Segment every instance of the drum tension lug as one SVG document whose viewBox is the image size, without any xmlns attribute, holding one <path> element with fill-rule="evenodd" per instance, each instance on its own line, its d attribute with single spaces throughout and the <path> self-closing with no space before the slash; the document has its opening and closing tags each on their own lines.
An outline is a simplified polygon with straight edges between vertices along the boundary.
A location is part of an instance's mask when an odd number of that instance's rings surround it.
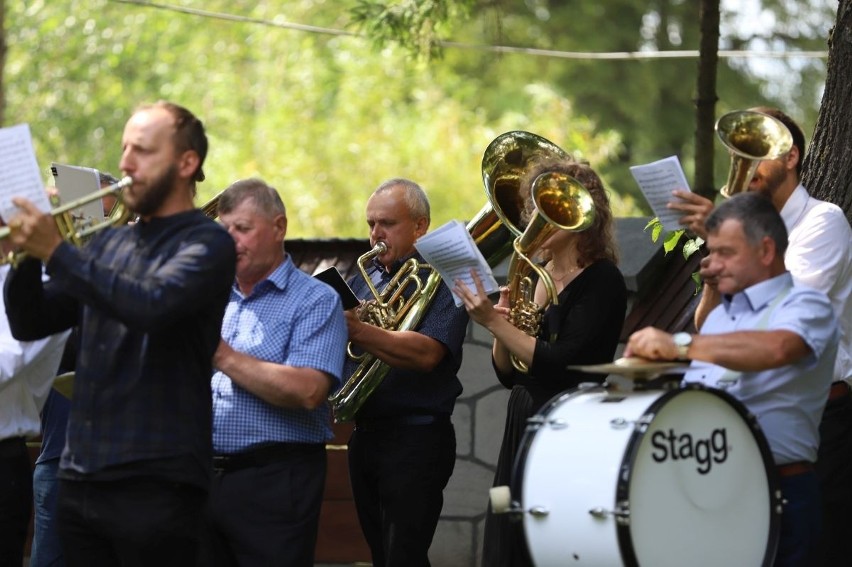
<svg viewBox="0 0 852 567">
<path fill-rule="evenodd" d="M 628 503 L 623 502 L 614 510 L 608 510 L 602 507 L 596 507 L 589 510 L 589 514 L 598 519 L 604 519 L 609 516 L 615 517 L 616 521 L 619 525 L 629 525 L 629 519 L 630 515 Z"/>
</svg>

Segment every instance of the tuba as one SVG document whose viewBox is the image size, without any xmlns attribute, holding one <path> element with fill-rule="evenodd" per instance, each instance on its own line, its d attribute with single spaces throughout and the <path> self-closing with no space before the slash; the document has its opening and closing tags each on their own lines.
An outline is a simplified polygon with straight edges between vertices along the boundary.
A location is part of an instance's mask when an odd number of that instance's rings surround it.
<svg viewBox="0 0 852 567">
<path fill-rule="evenodd" d="M 542 316 L 547 305 L 558 304 L 558 293 L 550 274 L 530 258 L 557 229 L 578 232 L 588 229 L 595 221 L 595 208 L 593 200 L 587 189 L 573 177 L 560 172 L 544 172 L 536 177 L 531 186 L 531 195 L 537 212 L 521 236 L 516 238 L 513 244 L 514 252 L 510 262 L 508 275 L 510 313 L 510 323 L 530 336 L 536 336 L 539 332 Z M 535 284 L 531 278 L 532 271 L 537 274 L 547 293 L 547 299 L 541 306 L 534 301 Z M 510 358 L 514 369 L 524 373 L 528 373 L 528 366 L 513 354 Z"/>
<path fill-rule="evenodd" d="M 547 140 L 529 132 L 513 131 L 498 136 L 487 146 L 482 159 L 482 175 L 487 201 L 466 227 L 480 251 L 493 268 L 512 252 L 512 241 L 522 233 L 526 225 L 522 222 L 523 200 L 519 190 L 520 179 L 528 166 L 537 159 L 553 156 L 560 157 L 567 155 L 560 148 Z M 372 249 L 357 260 L 359 270 L 375 299 L 366 305 L 364 317 L 367 322 L 393 330 L 412 330 L 416 328 L 429 307 L 441 282 L 440 275 L 428 265 L 409 260 L 381 292 L 374 288 L 366 272 L 367 263 L 382 253 L 385 244 L 380 242 Z M 390 370 L 389 366 L 371 354 L 354 355 L 349 347 L 347 355 L 360 364 L 340 389 L 329 397 L 336 423 L 351 421 L 363 404 L 379 385 Z M 431 270 L 425 280 L 418 274 L 426 268 Z"/>
<path fill-rule="evenodd" d="M 727 198 L 737 193 L 746 191 L 760 161 L 776 159 L 789 151 L 793 144 L 792 136 L 786 126 L 776 118 L 760 112 L 748 110 L 741 110 L 728 113 L 719 118 L 715 127 L 718 137 L 729 152 L 731 161 L 727 183 L 720 190 L 723 197 Z"/>
</svg>

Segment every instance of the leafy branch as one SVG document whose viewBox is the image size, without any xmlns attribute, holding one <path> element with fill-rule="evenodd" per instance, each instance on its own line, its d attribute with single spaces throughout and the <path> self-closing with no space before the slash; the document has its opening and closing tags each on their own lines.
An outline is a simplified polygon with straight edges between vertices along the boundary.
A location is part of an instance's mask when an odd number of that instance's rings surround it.
<svg viewBox="0 0 852 567">
<path fill-rule="evenodd" d="M 704 240 L 697 236 L 693 238 L 688 237 L 684 228 L 672 231 L 667 231 L 664 236 L 663 245 L 664 253 L 667 254 L 676 248 L 682 237 L 686 236 L 682 249 L 682 253 L 685 260 L 689 259 L 691 255 L 698 251 L 700 247 L 704 244 Z M 645 225 L 644 232 L 651 228 L 651 238 L 655 244 L 663 233 L 663 226 L 658 217 L 654 217 Z M 691 277 L 696 286 L 695 294 L 701 289 L 702 281 L 699 272 L 692 272 Z"/>
</svg>

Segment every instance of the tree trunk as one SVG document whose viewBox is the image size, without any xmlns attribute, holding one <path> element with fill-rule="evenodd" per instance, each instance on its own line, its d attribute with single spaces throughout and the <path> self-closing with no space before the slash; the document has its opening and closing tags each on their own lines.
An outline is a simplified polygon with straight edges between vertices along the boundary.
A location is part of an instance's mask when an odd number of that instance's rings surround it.
<svg viewBox="0 0 852 567">
<path fill-rule="evenodd" d="M 701 0 L 700 9 L 700 42 L 697 79 L 695 139 L 695 175 L 693 191 L 710 199 L 714 199 L 717 190 L 713 185 L 714 161 L 714 141 L 715 105 L 718 99 L 716 88 L 716 81 L 718 62 L 718 50 L 720 15 L 719 8 L 720 0 Z"/>
<path fill-rule="evenodd" d="M 848 220 L 852 223 L 852 111 L 852 43 L 852 0 L 839 0 L 836 24 L 830 33 L 828 41 L 829 51 L 825 89 L 811 143 L 803 164 L 803 182 L 812 196 L 835 203 L 845 211 Z"/>
</svg>

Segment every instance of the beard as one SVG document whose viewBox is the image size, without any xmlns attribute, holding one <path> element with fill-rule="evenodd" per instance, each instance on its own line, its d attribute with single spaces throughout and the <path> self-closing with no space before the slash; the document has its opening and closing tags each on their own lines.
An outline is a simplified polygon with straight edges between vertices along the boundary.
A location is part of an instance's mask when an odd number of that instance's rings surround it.
<svg viewBox="0 0 852 567">
<path fill-rule="evenodd" d="M 786 172 L 781 168 L 773 168 L 766 174 L 754 178 L 752 182 L 754 185 L 748 189 L 750 191 L 757 192 L 771 198 L 785 180 L 786 176 Z"/>
<path fill-rule="evenodd" d="M 177 166 L 172 164 L 161 176 L 151 181 L 147 189 L 139 194 L 138 198 L 135 203 L 129 204 L 129 208 L 135 213 L 140 216 L 149 216 L 156 212 L 163 204 L 173 189 L 174 183 L 177 176 Z"/>
</svg>

